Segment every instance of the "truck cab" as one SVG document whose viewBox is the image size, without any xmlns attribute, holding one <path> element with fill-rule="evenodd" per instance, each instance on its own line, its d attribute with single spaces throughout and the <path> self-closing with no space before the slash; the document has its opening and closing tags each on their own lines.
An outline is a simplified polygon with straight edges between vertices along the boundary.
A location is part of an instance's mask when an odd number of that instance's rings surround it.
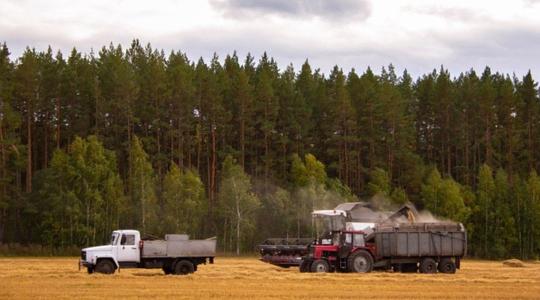
<svg viewBox="0 0 540 300">
<path fill-rule="evenodd" d="M 112 273 L 117 269 L 121 267 L 131 266 L 135 266 L 140 263 L 141 256 L 140 246 L 142 245 L 139 231 L 135 230 L 117 230 L 112 232 L 111 236 L 110 243 L 106 245 L 85 248 L 81 250 L 81 258 L 80 265 L 87 267 L 89 273 L 93 273 L 95 270 L 102 273 Z"/>
</svg>

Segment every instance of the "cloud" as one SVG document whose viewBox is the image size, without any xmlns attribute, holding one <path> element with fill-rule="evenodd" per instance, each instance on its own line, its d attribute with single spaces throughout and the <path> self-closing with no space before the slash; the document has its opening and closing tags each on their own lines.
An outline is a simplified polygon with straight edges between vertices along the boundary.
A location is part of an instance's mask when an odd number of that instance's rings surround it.
<svg viewBox="0 0 540 300">
<path fill-rule="evenodd" d="M 381 66 L 393 63 L 398 71 L 407 68 L 415 77 L 428 72 L 443 64 L 455 75 L 470 68 L 481 69 L 487 64 L 495 71 L 523 74 L 530 68 L 534 72 L 540 72 L 539 45 L 540 35 L 540 0 L 524 0 L 511 2 L 457 0 L 450 2 L 436 2 L 429 0 L 334 0 L 268 0 L 217 0 L 195 1 L 157 0 L 151 2 L 140 0 L 75 2 L 67 0 L 52 0 L 45 2 L 34 0 L 2 0 L 0 4 L 0 42 L 6 41 L 14 59 L 21 55 L 27 45 L 43 51 L 50 44 L 54 50 L 59 49 L 66 55 L 73 46 L 83 52 L 96 51 L 112 42 L 128 48 L 132 39 L 136 38 L 166 52 L 179 49 L 195 60 L 202 56 L 207 62 L 215 52 L 222 58 L 236 50 L 240 58 L 249 53 L 258 58 L 265 51 L 276 60 L 282 69 L 292 62 L 297 70 L 307 58 L 314 69 L 319 68 L 327 74 L 336 63 L 346 71 L 354 68 L 361 73 L 368 65 L 379 71 Z"/>
<path fill-rule="evenodd" d="M 271 14 L 289 17 L 296 17 L 300 16 L 317 17 L 324 19 L 336 20 L 341 19 L 345 21 L 348 18 L 355 18 L 355 20 L 363 20 L 369 17 L 371 10 L 371 5 L 369 1 L 365 0 L 270 0 L 266 1 L 250 0 L 211 0 L 211 4 L 226 15 L 236 17 L 245 17 L 251 15 L 264 15 Z"/>
</svg>

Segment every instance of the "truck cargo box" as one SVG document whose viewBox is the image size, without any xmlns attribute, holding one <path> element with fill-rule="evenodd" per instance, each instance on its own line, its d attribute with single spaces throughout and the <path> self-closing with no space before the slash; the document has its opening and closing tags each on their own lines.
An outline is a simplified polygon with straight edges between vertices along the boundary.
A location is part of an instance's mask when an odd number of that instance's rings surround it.
<svg viewBox="0 0 540 300">
<path fill-rule="evenodd" d="M 388 257 L 396 258 L 401 257 L 439 257 L 443 256 L 460 257 L 466 255 L 466 233 L 463 225 L 459 223 L 444 222 L 438 223 L 388 224 L 377 226 L 372 234 L 370 234 L 370 239 L 374 239 L 377 246 L 376 251 L 376 255 L 381 258 Z"/>
<path fill-rule="evenodd" d="M 144 241 L 144 245 L 142 251 L 142 256 L 145 257 L 205 257 L 203 256 L 211 257 L 215 256 L 216 248 L 216 239 L 214 238 L 203 240 L 188 240 L 186 235 L 167 235 L 166 240 L 154 240 Z"/>
<path fill-rule="evenodd" d="M 216 239 L 212 239 L 210 240 L 189 240 L 179 241 L 175 240 L 171 241 L 167 241 L 167 256 L 174 257 L 179 257 L 202 256 L 215 256 L 216 248 Z"/>
</svg>

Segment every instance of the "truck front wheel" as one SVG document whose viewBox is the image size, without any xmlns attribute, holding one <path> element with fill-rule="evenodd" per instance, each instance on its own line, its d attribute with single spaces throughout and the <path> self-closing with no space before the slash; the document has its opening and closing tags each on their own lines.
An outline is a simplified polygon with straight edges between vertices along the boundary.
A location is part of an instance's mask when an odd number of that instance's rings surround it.
<svg viewBox="0 0 540 300">
<path fill-rule="evenodd" d="M 110 260 L 106 259 L 102 259 L 96 264 L 95 271 L 99 273 L 106 274 L 112 274 L 115 272 L 115 268 L 113 264 Z"/>
<path fill-rule="evenodd" d="M 311 272 L 319 272 L 324 273 L 329 272 L 330 268 L 330 267 L 327 261 L 325 260 L 316 260 L 312 263 L 311 268 Z"/>
<path fill-rule="evenodd" d="M 367 273 L 372 271 L 373 267 L 373 259 L 370 253 L 364 250 L 360 250 L 350 255 L 347 261 L 348 267 L 349 272 L 363 273 Z"/>
<path fill-rule="evenodd" d="M 186 275 L 194 272 L 194 267 L 193 263 L 187 260 L 180 260 L 175 264 L 174 273 L 176 275 Z"/>
</svg>

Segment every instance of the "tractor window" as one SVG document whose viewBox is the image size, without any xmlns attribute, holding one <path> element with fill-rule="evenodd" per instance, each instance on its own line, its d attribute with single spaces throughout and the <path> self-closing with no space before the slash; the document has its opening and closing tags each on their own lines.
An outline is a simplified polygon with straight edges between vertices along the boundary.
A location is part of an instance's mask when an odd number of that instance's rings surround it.
<svg viewBox="0 0 540 300">
<path fill-rule="evenodd" d="M 362 234 L 355 234 L 354 237 L 354 246 L 357 247 L 363 247 L 365 246 L 364 237 Z"/>
<path fill-rule="evenodd" d="M 352 243 L 352 234 L 348 233 L 346 234 L 345 235 L 345 244 L 351 245 Z"/>
<path fill-rule="evenodd" d="M 124 234 L 123 236 L 122 234 L 121 245 L 135 245 L 135 237 L 134 235 Z"/>
</svg>

